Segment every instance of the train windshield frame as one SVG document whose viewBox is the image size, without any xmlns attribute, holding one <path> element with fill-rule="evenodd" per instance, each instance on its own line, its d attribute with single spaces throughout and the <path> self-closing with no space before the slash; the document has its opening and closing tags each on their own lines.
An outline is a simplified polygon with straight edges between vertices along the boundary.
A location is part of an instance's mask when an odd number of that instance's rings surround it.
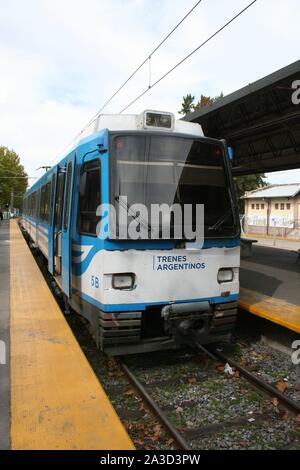
<svg viewBox="0 0 300 470">
<path fill-rule="evenodd" d="M 126 196 L 128 207 L 137 203 L 144 204 L 150 210 L 150 204 L 180 204 L 184 211 L 184 204 L 204 204 L 204 238 L 236 238 L 239 234 L 238 218 L 235 204 L 233 185 L 223 142 L 218 140 L 171 133 L 140 132 L 111 133 L 110 140 L 111 190 L 111 203 L 115 205 L 118 213 L 118 202 L 121 196 Z"/>
</svg>

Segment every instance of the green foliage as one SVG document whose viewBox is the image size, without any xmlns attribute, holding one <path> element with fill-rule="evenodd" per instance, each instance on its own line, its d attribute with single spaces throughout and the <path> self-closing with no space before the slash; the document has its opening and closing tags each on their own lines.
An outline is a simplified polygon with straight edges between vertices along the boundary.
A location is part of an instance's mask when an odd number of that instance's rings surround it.
<svg viewBox="0 0 300 470">
<path fill-rule="evenodd" d="M 187 94 L 187 95 L 183 97 L 182 107 L 180 111 L 178 112 L 181 114 L 186 115 L 194 111 L 199 110 L 203 107 L 211 105 L 220 99 L 224 97 L 224 95 L 222 91 L 220 94 L 214 97 L 204 96 L 206 95 L 201 94 L 199 101 L 195 104 L 194 101 L 195 97 L 190 94 Z"/>
<path fill-rule="evenodd" d="M 199 110 L 204 107 L 212 105 L 214 103 L 224 97 L 223 91 L 222 93 L 221 91 L 220 95 L 213 97 L 206 96 L 201 94 L 199 101 L 194 105 L 194 110 Z"/>
<path fill-rule="evenodd" d="M 262 187 L 267 185 L 264 174 L 255 174 L 251 175 L 238 176 L 234 178 L 236 192 L 238 200 L 240 213 L 244 213 L 244 200 L 240 198 L 248 191 L 251 191 L 258 188 L 258 187 Z"/>
<path fill-rule="evenodd" d="M 23 195 L 26 190 L 28 182 L 26 173 L 23 166 L 20 163 L 20 158 L 14 151 L 0 145 L 0 208 L 4 209 L 6 204 L 10 204 L 12 192 L 13 193 L 14 207 L 17 208 L 22 208 L 22 199 Z"/>
<path fill-rule="evenodd" d="M 187 94 L 187 95 L 183 97 L 182 107 L 179 113 L 185 115 L 191 113 L 194 109 L 194 104 L 193 104 L 195 97 L 190 94 Z"/>
</svg>

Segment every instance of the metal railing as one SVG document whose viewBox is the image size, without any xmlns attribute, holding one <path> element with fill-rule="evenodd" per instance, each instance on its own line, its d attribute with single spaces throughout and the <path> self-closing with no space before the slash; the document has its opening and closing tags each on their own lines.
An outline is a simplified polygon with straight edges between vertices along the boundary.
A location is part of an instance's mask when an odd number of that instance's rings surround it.
<svg viewBox="0 0 300 470">
<path fill-rule="evenodd" d="M 249 235 L 264 236 L 274 236 L 284 238 L 291 238 L 296 240 L 300 240 L 300 219 L 280 218 L 270 218 L 269 221 L 266 217 L 262 217 L 248 216 L 242 215 L 240 218 L 242 230 L 242 233 Z"/>
</svg>

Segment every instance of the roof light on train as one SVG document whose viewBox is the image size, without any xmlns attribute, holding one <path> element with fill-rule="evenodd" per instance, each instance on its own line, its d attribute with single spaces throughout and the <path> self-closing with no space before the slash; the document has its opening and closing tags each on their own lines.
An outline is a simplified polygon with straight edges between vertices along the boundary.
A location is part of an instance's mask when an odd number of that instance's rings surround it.
<svg viewBox="0 0 300 470">
<path fill-rule="evenodd" d="M 153 128 L 166 129 L 173 130 L 174 128 L 174 115 L 171 113 L 148 110 L 143 112 L 143 127 L 146 128 Z"/>
</svg>

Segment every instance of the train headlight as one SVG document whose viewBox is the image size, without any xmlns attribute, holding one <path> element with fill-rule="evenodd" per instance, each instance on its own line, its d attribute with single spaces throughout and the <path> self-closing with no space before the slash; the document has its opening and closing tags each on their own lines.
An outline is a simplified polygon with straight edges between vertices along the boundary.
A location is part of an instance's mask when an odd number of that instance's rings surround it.
<svg viewBox="0 0 300 470">
<path fill-rule="evenodd" d="M 135 275 L 132 273 L 125 273 L 121 274 L 113 274 L 112 277 L 112 287 L 115 289 L 129 289 L 133 288 L 135 279 Z"/>
<path fill-rule="evenodd" d="M 234 276 L 232 268 L 220 268 L 218 272 L 217 279 L 219 283 L 230 282 L 233 280 L 233 276 Z"/>
</svg>

